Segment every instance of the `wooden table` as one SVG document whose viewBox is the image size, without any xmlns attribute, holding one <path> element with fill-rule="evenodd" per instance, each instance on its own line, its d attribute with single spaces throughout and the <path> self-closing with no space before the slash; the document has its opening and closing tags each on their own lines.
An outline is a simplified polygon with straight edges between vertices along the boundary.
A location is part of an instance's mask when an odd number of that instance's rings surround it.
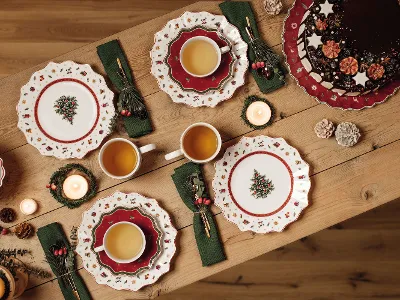
<svg viewBox="0 0 400 300">
<path fill-rule="evenodd" d="M 185 11 L 207 11 L 219 14 L 218 2 L 200 2 L 164 16 L 142 24 L 53 59 L 56 62 L 71 60 L 92 65 L 95 71 L 105 74 L 96 52 L 96 46 L 117 37 L 124 47 L 136 80 L 150 110 L 155 129 L 154 133 L 136 140 L 138 146 L 156 142 L 159 151 L 147 155 L 139 174 L 135 178 L 124 182 L 112 180 L 102 173 L 97 162 L 97 150 L 90 153 L 81 162 L 92 170 L 100 182 L 98 198 L 107 196 L 118 190 L 125 192 L 137 192 L 156 199 L 172 215 L 174 223 L 179 230 L 178 249 L 171 272 L 163 276 L 157 283 L 138 292 L 117 291 L 105 286 L 97 285 L 92 276 L 83 269 L 79 259 L 79 271 L 90 290 L 94 299 L 127 299 L 156 297 L 248 260 L 400 197 L 399 176 L 400 126 L 398 122 L 400 94 L 395 95 L 385 103 L 374 108 L 361 111 L 342 111 L 319 104 L 303 92 L 289 76 L 287 86 L 266 96 L 276 107 L 278 116 L 273 126 L 261 131 L 252 131 L 239 119 L 244 97 L 254 94 L 261 95 L 253 79 L 248 76 L 248 83 L 237 91 L 234 97 L 214 108 L 193 108 L 173 103 L 165 93 L 160 91 L 156 81 L 150 73 L 150 61 L 149 52 L 153 43 L 153 34 L 161 29 L 168 20 L 177 17 Z M 179 198 L 170 176 L 175 168 L 185 163 L 183 159 L 171 163 L 164 160 L 164 154 L 177 148 L 180 134 L 190 124 L 199 121 L 209 122 L 220 130 L 225 148 L 236 143 L 243 135 L 252 136 L 263 134 L 275 137 L 282 137 L 299 150 L 304 158 L 311 166 L 312 189 L 310 195 L 311 206 L 305 210 L 301 219 L 290 226 L 285 232 L 263 235 L 239 231 L 235 225 L 226 221 L 218 209 L 213 208 L 225 247 L 228 260 L 208 268 L 202 268 L 193 234 L 192 216 Z M 0 111 L 0 156 L 4 160 L 7 174 L 5 182 L 0 191 L 2 206 L 14 207 L 17 211 L 20 200 L 34 197 L 40 204 L 40 211 L 33 217 L 25 217 L 20 214 L 17 222 L 28 221 L 38 228 L 54 221 L 62 223 L 66 232 L 80 224 L 82 212 L 94 204 L 93 200 L 73 210 L 63 207 L 51 197 L 45 187 L 51 174 L 67 162 L 53 158 L 41 156 L 37 150 L 26 143 L 25 137 L 18 129 L 15 107 L 19 99 L 20 87 L 26 83 L 33 72 L 44 67 L 46 63 L 0 80 L 0 93 L 3 105 Z M 352 148 L 342 148 L 336 144 L 335 139 L 323 140 L 316 138 L 312 127 L 324 117 L 338 123 L 344 121 L 354 122 L 361 128 L 363 135 L 361 142 Z M 281 53 L 281 31 L 285 14 L 273 17 L 267 15 L 263 10 L 261 1 L 255 1 L 253 5 L 258 17 L 260 29 L 265 39 L 277 52 Z M 23 241 L 10 236 L 0 238 L 2 247 L 18 247 L 31 249 L 34 255 L 23 260 L 33 265 L 49 269 L 39 242 L 36 237 Z M 56 281 L 30 278 L 30 287 L 24 294 L 23 299 L 63 299 Z M 208 185 L 212 180 L 214 169 L 212 163 L 204 167 Z M 284 0 L 284 12 L 289 8 L 294 0 Z M 112 136 L 125 135 L 124 133 L 116 133 Z"/>
</svg>

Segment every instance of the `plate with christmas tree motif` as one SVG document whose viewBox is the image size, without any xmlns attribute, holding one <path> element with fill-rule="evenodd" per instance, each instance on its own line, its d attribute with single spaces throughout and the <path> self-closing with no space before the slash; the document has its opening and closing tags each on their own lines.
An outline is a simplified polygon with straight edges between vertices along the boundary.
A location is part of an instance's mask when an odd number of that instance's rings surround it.
<svg viewBox="0 0 400 300">
<path fill-rule="evenodd" d="M 309 166 L 301 157 L 298 151 L 286 143 L 284 139 L 265 136 L 244 137 L 235 145 L 228 148 L 222 159 L 215 163 L 216 172 L 213 181 L 213 187 L 215 195 L 215 204 L 220 208 L 227 219 L 235 224 L 243 231 L 251 231 L 259 233 L 280 232 L 284 230 L 287 225 L 297 220 L 303 209 L 308 206 L 308 195 L 311 185 L 309 174 Z"/>
<path fill-rule="evenodd" d="M 114 94 L 109 90 L 103 77 L 93 71 L 89 65 L 78 64 L 71 61 L 67 61 L 60 63 L 50 62 L 45 68 L 34 73 L 27 84 L 22 87 L 20 100 L 17 107 L 19 121 L 18 126 L 25 135 L 28 142 L 39 150 L 42 155 L 53 156 L 63 159 L 72 158 L 82 158 L 90 151 L 96 149 L 110 132 L 116 114 L 113 102 Z"/>
</svg>

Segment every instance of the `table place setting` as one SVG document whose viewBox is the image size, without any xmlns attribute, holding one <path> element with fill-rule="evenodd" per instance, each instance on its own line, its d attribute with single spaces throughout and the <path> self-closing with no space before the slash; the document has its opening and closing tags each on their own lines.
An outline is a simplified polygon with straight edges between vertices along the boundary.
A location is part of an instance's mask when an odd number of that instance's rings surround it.
<svg viewBox="0 0 400 300">
<path fill-rule="evenodd" d="M 148 110 L 146 97 L 142 96 L 128 58 L 129 44 L 122 38 L 114 38 L 95 47 L 96 57 L 108 78 L 96 73 L 90 65 L 71 61 L 53 62 L 32 74 L 28 82 L 22 86 L 17 108 L 18 126 L 28 142 L 43 155 L 61 159 L 80 159 L 81 164 L 71 160 L 52 172 L 42 187 L 57 201 L 71 213 L 83 213 L 78 227 L 73 226 L 69 239 L 61 219 L 36 229 L 31 223 L 18 221 L 20 212 L 28 220 L 39 218 L 43 199 L 28 197 L 19 202 L 19 212 L 10 207 L 0 207 L 1 239 L 38 239 L 53 274 L 18 260 L 25 255 L 32 255 L 30 249 L 0 249 L 0 300 L 11 300 L 24 292 L 30 275 L 45 279 L 56 279 L 64 298 L 70 300 L 92 299 L 90 289 L 77 272 L 76 253 L 80 256 L 84 271 L 89 273 L 99 285 L 134 292 L 159 281 L 164 274 L 175 271 L 173 267 L 178 246 L 185 252 L 184 245 L 178 245 L 178 231 L 192 226 L 198 252 L 198 265 L 209 268 L 230 259 L 223 237 L 211 208 L 214 203 L 227 221 L 233 223 L 240 230 L 258 234 L 279 233 L 301 217 L 310 203 L 309 195 L 312 184 L 307 154 L 302 154 L 302 145 L 291 146 L 291 132 L 272 137 L 266 129 L 285 117 L 275 115 L 280 102 L 264 98 L 266 93 L 276 93 L 287 84 L 286 71 L 282 66 L 280 56 L 272 50 L 262 38 L 263 18 L 259 22 L 250 2 L 227 1 L 219 4 L 222 15 L 188 11 L 169 21 L 154 34 L 154 43 L 149 50 L 151 62 L 147 68 L 157 82 L 159 90 L 168 94 L 179 118 L 179 105 L 186 104 L 195 116 L 201 110 L 222 108 L 224 100 L 237 101 L 240 109 L 238 115 L 230 114 L 231 122 L 241 122 L 250 128 L 239 136 L 216 120 L 215 125 L 199 120 L 190 120 L 186 129 L 168 141 L 169 148 L 159 149 L 151 116 L 157 116 L 157 112 Z M 282 36 L 284 53 L 289 72 L 306 93 L 320 102 L 345 110 L 359 110 L 383 102 L 399 88 L 400 40 L 378 41 L 383 48 L 378 54 L 356 48 L 364 39 L 358 40 L 348 32 L 352 15 L 357 26 L 358 16 L 344 0 L 295 0 L 284 21 Z M 174 201 L 183 201 L 192 222 L 182 225 L 178 215 L 180 229 L 174 227 L 172 213 L 165 210 L 167 196 L 152 197 L 158 187 L 146 189 L 145 195 L 135 192 L 135 180 L 144 159 L 149 159 L 157 170 L 172 164 L 169 175 Z M 347 120 L 335 123 L 323 116 L 317 124 L 312 124 L 314 141 L 326 142 L 334 135 L 340 149 L 359 146 L 363 128 Z M 271 19 L 282 11 L 282 1 L 266 0 L 262 4 Z M 94 163 L 115 183 L 105 187 L 99 182 L 100 176 L 86 155 L 96 150 Z M 259 90 L 241 92 L 246 83 L 247 71 L 254 79 Z M 7 184 L 8 176 L 0 157 L 0 188 Z M 109 138 L 118 122 L 122 122 L 126 131 L 120 136 Z M 150 151 L 165 158 L 163 166 L 148 155 Z M 203 170 L 204 164 L 215 168 L 212 180 Z M 126 182 L 129 192 L 120 192 L 116 186 Z M 378 0 L 366 0 L 379 9 Z M 108 196 L 92 200 L 109 189 Z M 139 138 L 149 135 L 143 144 Z M 238 141 L 225 147 L 232 140 Z"/>
</svg>

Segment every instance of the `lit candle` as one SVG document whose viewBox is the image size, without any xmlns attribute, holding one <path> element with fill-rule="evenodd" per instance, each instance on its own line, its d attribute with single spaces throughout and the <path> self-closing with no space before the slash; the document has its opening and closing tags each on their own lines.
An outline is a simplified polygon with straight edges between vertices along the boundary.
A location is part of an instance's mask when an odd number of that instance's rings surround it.
<svg viewBox="0 0 400 300">
<path fill-rule="evenodd" d="M 271 118 L 272 112 L 270 106 L 266 103 L 262 101 L 255 101 L 249 105 L 246 112 L 246 116 L 249 122 L 254 125 L 257 126 L 261 126 L 266 124 Z"/>
<path fill-rule="evenodd" d="M 20 210 L 23 214 L 28 215 L 30 215 L 36 212 L 38 208 L 38 205 L 36 201 L 32 199 L 25 199 L 21 201 L 20 206 Z"/>
<path fill-rule="evenodd" d="M 63 191 L 66 197 L 72 200 L 76 200 L 81 198 L 85 196 L 88 190 L 88 183 L 86 179 L 83 176 L 79 175 L 72 175 L 67 177 L 64 181 L 63 186 Z"/>
</svg>

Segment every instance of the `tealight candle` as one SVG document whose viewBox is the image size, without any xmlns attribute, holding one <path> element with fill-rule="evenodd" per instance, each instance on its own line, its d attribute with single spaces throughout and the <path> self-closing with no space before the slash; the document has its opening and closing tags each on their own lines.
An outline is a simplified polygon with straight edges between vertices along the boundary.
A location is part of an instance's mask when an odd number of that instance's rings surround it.
<svg viewBox="0 0 400 300">
<path fill-rule="evenodd" d="M 261 126 L 266 124 L 271 119 L 272 113 L 270 106 L 266 103 L 262 101 L 255 101 L 249 105 L 246 112 L 246 116 L 249 122 L 254 125 L 257 126 Z"/>
<path fill-rule="evenodd" d="M 20 206 L 20 210 L 23 214 L 28 215 L 30 215 L 36 212 L 38 207 L 38 205 L 36 201 L 32 199 L 25 199 L 21 201 Z"/>
<path fill-rule="evenodd" d="M 72 175 L 67 177 L 64 181 L 63 186 L 63 191 L 66 197 L 72 200 L 76 200 L 81 198 L 85 196 L 89 188 L 87 180 L 82 176 L 80 175 Z"/>
</svg>

